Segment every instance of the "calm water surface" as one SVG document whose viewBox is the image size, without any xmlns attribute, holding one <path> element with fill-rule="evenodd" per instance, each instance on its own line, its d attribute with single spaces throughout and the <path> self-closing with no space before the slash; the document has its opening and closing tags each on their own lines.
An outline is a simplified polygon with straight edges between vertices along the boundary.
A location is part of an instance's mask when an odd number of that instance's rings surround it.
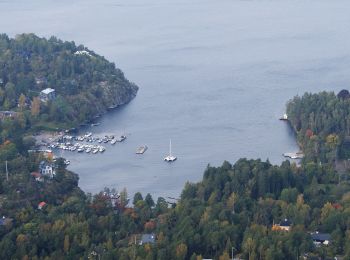
<svg viewBox="0 0 350 260">
<path fill-rule="evenodd" d="M 70 168 L 80 175 L 80 186 L 87 192 L 97 192 L 107 186 L 119 189 L 126 187 L 131 194 L 138 191 L 156 196 L 178 196 L 186 181 L 199 181 L 207 164 L 220 165 L 225 159 L 233 162 L 241 157 L 269 159 L 272 163 L 280 163 L 283 159 L 281 153 L 298 150 L 293 136 L 284 123 L 277 120 L 284 111 L 286 102 L 295 95 L 310 91 L 331 90 L 338 91 L 343 88 L 349 88 L 350 78 L 350 2 L 342 0 L 327 1 L 323 0 L 263 0 L 259 1 L 215 0 L 174 0 L 69 0 L 58 1 L 48 0 L 0 0 L 0 31 L 12 36 L 24 32 L 31 32 L 47 37 L 53 35 L 85 45 L 112 61 L 125 72 L 126 76 L 140 86 L 139 94 L 130 104 L 106 115 L 101 120 L 101 125 L 88 129 L 97 134 L 126 132 L 128 137 L 124 143 L 109 146 L 103 155 L 67 153 L 63 155 L 72 161 Z M 167 151 L 170 137 L 173 143 L 173 152 L 180 158 L 173 164 L 164 163 L 163 158 Z M 136 147 L 146 143 L 150 149 L 142 156 L 135 155 Z"/>
</svg>

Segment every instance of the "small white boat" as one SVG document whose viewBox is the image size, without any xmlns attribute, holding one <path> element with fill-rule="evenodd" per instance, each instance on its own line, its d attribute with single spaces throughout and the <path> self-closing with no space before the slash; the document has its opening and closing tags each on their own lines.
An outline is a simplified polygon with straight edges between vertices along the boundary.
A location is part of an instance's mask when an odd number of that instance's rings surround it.
<svg viewBox="0 0 350 260">
<path fill-rule="evenodd" d="M 117 142 L 121 142 L 125 140 L 126 138 L 126 136 L 124 134 L 120 136 L 113 140 L 116 140 Z"/>
<path fill-rule="evenodd" d="M 168 162 L 172 162 L 176 160 L 177 158 L 177 157 L 172 155 L 171 146 L 171 141 L 170 139 L 169 151 L 169 155 L 167 155 L 164 159 L 164 161 Z"/>
<path fill-rule="evenodd" d="M 112 146 L 113 145 L 118 141 L 115 139 L 113 139 L 111 142 Z"/>
<path fill-rule="evenodd" d="M 87 148 L 85 151 L 86 153 L 90 153 L 91 152 L 91 148 Z"/>
<path fill-rule="evenodd" d="M 94 148 L 92 151 L 93 154 L 96 154 L 99 150 L 100 149 Z"/>
<path fill-rule="evenodd" d="M 99 147 L 99 152 L 103 153 L 105 150 L 105 148 L 103 147 Z"/>
</svg>

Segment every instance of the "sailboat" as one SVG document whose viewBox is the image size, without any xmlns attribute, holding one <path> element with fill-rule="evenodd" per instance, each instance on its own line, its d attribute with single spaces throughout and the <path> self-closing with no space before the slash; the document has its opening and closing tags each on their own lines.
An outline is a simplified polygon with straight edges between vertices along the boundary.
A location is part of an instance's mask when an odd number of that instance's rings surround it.
<svg viewBox="0 0 350 260">
<path fill-rule="evenodd" d="M 169 155 L 167 155 L 164 159 L 164 161 L 168 162 L 172 162 L 176 160 L 177 158 L 177 157 L 172 155 L 171 150 L 171 141 L 170 139 L 169 151 Z"/>
</svg>

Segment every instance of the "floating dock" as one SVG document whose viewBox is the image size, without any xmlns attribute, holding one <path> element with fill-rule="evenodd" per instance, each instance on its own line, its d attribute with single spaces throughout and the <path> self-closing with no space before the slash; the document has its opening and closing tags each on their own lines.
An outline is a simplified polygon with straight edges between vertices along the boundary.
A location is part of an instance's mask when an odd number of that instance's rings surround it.
<svg viewBox="0 0 350 260">
<path fill-rule="evenodd" d="M 296 159 L 301 159 L 305 156 L 304 155 L 302 152 L 297 152 L 295 153 L 283 153 L 283 156 L 287 158 Z"/>
<path fill-rule="evenodd" d="M 279 120 L 286 121 L 288 121 L 288 116 L 289 115 L 285 114 L 280 118 L 279 119 Z"/>
<path fill-rule="evenodd" d="M 136 150 L 136 154 L 142 154 L 149 148 L 145 145 L 140 147 Z"/>
</svg>

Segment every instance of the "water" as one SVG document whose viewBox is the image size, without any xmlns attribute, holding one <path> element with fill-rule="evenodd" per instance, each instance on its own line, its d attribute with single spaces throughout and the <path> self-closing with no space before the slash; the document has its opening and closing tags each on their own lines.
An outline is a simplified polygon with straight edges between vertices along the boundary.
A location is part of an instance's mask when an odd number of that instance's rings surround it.
<svg viewBox="0 0 350 260">
<path fill-rule="evenodd" d="M 220 165 L 225 159 L 233 162 L 241 157 L 269 159 L 272 163 L 279 163 L 283 160 L 282 153 L 298 150 L 293 135 L 284 123 L 277 120 L 284 112 L 286 102 L 295 95 L 309 91 L 332 90 L 336 91 L 349 86 L 350 76 L 350 2 L 343 0 L 336 1 L 316 0 L 263 0 L 257 1 L 215 0 L 161 0 L 68 0 L 58 1 L 38 0 L 34 1 L 14 0 L 8 1 L 0 0 L 0 31 L 12 36 L 24 32 L 31 32 L 47 37 L 53 35 L 85 45 L 114 62 L 123 70 L 128 78 L 140 86 L 139 94 L 131 103 L 102 117 L 100 126 L 91 128 L 95 134 L 126 132 L 128 139 L 123 143 L 108 147 L 103 155 L 63 153 L 72 162 L 70 169 L 80 174 L 80 185 L 86 192 L 97 192 L 107 186 L 119 189 L 126 187 L 130 194 L 139 191 L 157 196 L 179 196 L 186 181 L 199 181 L 207 164 Z M 170 137 L 173 144 L 173 151 L 179 160 L 172 164 L 163 162 L 163 157 L 167 154 Z M 146 143 L 149 148 L 144 155 L 135 155 L 136 148 Z"/>
</svg>

